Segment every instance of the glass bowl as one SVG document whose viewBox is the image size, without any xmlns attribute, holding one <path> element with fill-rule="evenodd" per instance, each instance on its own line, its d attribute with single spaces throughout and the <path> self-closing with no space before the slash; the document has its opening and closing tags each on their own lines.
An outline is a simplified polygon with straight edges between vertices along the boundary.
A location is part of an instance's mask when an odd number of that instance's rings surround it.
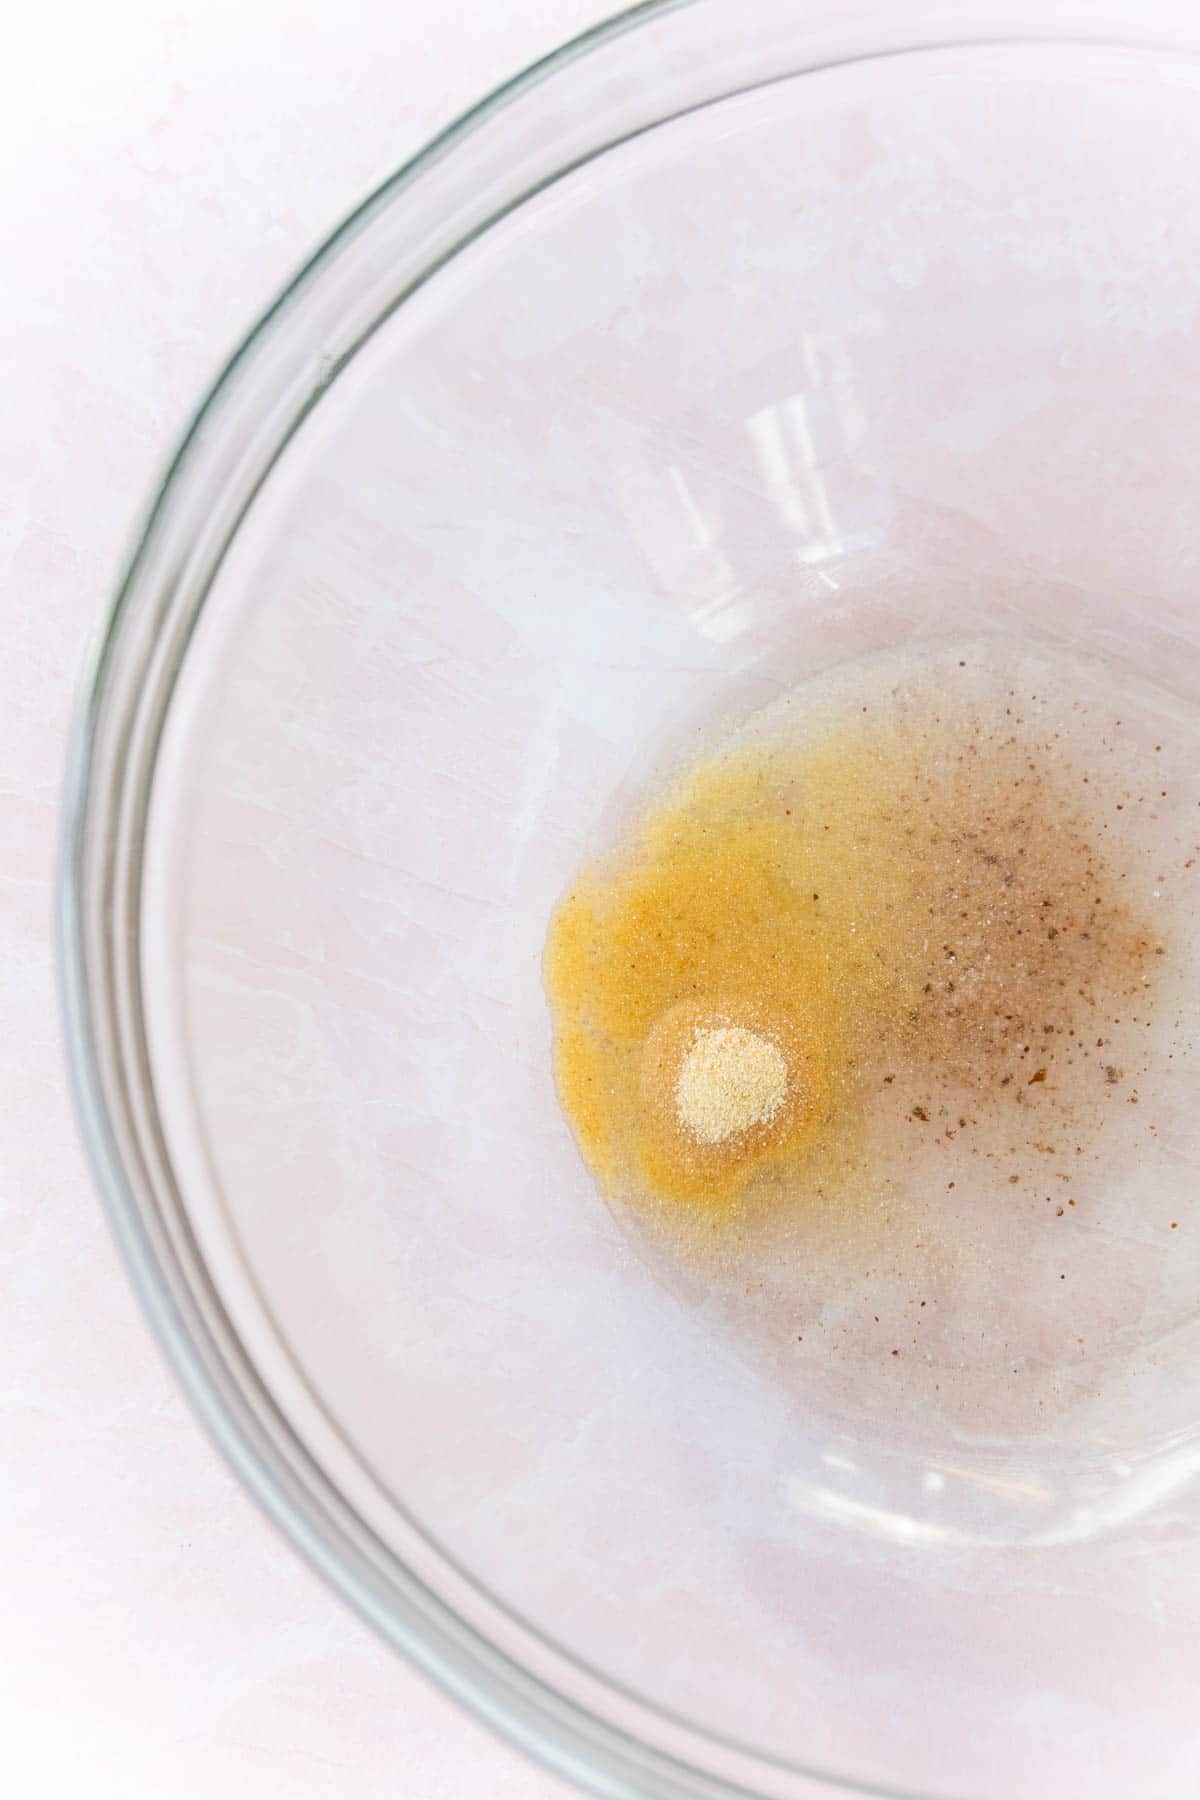
<svg viewBox="0 0 1200 1800">
<path fill-rule="evenodd" d="M 782 1376 L 699 1284 L 659 1262 L 599 1197 L 555 1103 L 539 960 L 550 911 L 580 862 L 690 734 L 723 730 L 785 687 L 869 653 L 1000 635 L 1050 655 L 1087 652 L 1184 722 L 1200 708 L 1200 286 L 1200 32 L 1194 14 L 1158 5 L 909 4 L 700 0 L 635 8 L 504 87 L 367 200 L 295 279 L 207 395 L 161 484 L 91 668 L 69 767 L 61 899 L 63 978 L 74 1083 L 96 1173 L 143 1305 L 194 1405 L 243 1480 L 313 1564 L 386 1637 L 508 1737 L 599 1795 L 787 1797 L 844 1789 L 897 1796 L 1178 1796 L 1200 1788 L 1200 1231 L 1194 1205 L 1196 1063 L 1184 1056 L 1163 1095 L 1162 1144 L 1142 1165 L 1137 1229 L 1094 1234 L 1077 1284 L 1094 1333 L 1083 1361 L 1017 1344 L 1013 1374 L 1044 1389 L 1041 1417 L 1013 1404 L 995 1341 L 1025 1298 L 1028 1247 L 1000 1236 L 990 1281 L 970 1298 L 990 1340 L 958 1363 L 952 1405 L 915 1361 L 886 1369 L 866 1333 Z"/>
</svg>

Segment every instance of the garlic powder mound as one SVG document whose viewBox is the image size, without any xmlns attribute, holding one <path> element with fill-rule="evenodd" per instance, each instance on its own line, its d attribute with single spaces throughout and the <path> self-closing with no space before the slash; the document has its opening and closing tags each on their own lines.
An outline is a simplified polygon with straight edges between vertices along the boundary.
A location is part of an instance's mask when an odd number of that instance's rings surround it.
<svg viewBox="0 0 1200 1800">
<path fill-rule="evenodd" d="M 769 1124 L 785 1102 L 788 1085 L 787 1063 L 782 1051 L 768 1038 L 738 1025 L 699 1029 L 683 1060 L 675 1085 L 675 1102 L 681 1126 L 701 1143 L 714 1146 L 757 1125 Z"/>
</svg>

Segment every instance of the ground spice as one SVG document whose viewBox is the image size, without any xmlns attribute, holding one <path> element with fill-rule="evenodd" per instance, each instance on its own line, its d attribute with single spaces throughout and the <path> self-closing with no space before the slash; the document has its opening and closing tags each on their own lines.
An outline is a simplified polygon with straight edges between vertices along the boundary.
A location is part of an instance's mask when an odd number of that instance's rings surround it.
<svg viewBox="0 0 1200 1800">
<path fill-rule="evenodd" d="M 675 1087 L 675 1102 L 681 1126 L 703 1145 L 715 1145 L 774 1119 L 785 1101 L 788 1085 L 787 1063 L 780 1049 L 770 1039 L 739 1026 L 723 1026 L 698 1030 L 682 1062 Z"/>
</svg>

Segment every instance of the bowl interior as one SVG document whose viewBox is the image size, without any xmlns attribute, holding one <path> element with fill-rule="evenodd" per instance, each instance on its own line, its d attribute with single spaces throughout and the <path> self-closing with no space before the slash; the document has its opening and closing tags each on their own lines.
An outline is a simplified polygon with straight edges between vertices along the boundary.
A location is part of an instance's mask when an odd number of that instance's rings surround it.
<svg viewBox="0 0 1200 1800">
<path fill-rule="evenodd" d="M 757 1347 L 755 1301 L 712 1291 L 654 1255 L 597 1194 L 555 1104 L 539 958 L 550 910 L 580 862 L 640 800 L 661 766 L 791 687 L 861 657 L 998 637 L 1054 665 L 1084 659 L 1187 733 L 1200 717 L 1198 307 L 1200 108 L 1191 64 L 1097 48 L 994 46 L 890 56 L 774 83 L 635 137 L 545 189 L 460 253 L 377 331 L 291 441 L 226 555 L 183 669 L 156 772 L 148 847 L 143 961 L 156 1091 L 198 1242 L 277 1403 L 344 1494 L 438 1591 L 512 1621 L 526 1663 L 563 1656 L 651 1708 L 784 1763 L 929 1794 L 1180 1793 L 1197 1780 L 1193 1652 L 1200 1623 L 1200 1223 L 1191 1200 L 1197 1065 L 1183 1058 L 1162 1091 L 1164 1148 L 1138 1164 L 1080 1266 L 1080 1302 L 1096 1336 L 1086 1370 L 1032 1342 L 1028 1240 L 1000 1230 L 986 1282 L 953 1298 L 955 1328 L 930 1364 L 895 1378 L 871 1333 L 818 1293 L 811 1307 L 844 1327 L 840 1355 L 786 1370 Z M 1016 1390 L 993 1339 L 1021 1338 Z M 1191 1225 L 1164 1249 L 1163 1210 Z M 963 1351 L 974 1318 L 989 1341 Z"/>
</svg>

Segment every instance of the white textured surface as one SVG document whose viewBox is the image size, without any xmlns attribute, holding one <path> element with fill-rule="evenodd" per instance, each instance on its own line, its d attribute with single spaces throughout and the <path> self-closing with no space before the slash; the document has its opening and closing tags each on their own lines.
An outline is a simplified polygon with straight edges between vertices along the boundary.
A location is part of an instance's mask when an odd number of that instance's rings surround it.
<svg viewBox="0 0 1200 1800">
<path fill-rule="evenodd" d="M 108 1239 L 78 1148 L 63 1086 L 50 943 L 55 817 L 64 735 L 84 640 L 99 616 L 138 510 L 187 411 L 221 359 L 301 257 L 370 185 L 488 87 L 597 16 L 595 0 L 511 0 L 449 9 L 430 0 L 176 5 L 128 0 L 100 9 L 72 2 L 10 16 L 0 80 L 0 212 L 7 272 L 0 307 L 0 589 L 5 647 L 0 667 L 0 945 L 7 1050 L 0 1059 L 0 1299 L 5 1321 L 5 1377 L 0 1394 L 0 1543 L 6 1575 L 0 1634 L 0 1726 L 8 1775 L 30 1800 L 62 1795 L 279 1800 L 548 1798 L 564 1791 L 496 1743 L 375 1642 L 297 1562 L 234 1484 L 185 1409 L 151 1344 Z"/>
</svg>

